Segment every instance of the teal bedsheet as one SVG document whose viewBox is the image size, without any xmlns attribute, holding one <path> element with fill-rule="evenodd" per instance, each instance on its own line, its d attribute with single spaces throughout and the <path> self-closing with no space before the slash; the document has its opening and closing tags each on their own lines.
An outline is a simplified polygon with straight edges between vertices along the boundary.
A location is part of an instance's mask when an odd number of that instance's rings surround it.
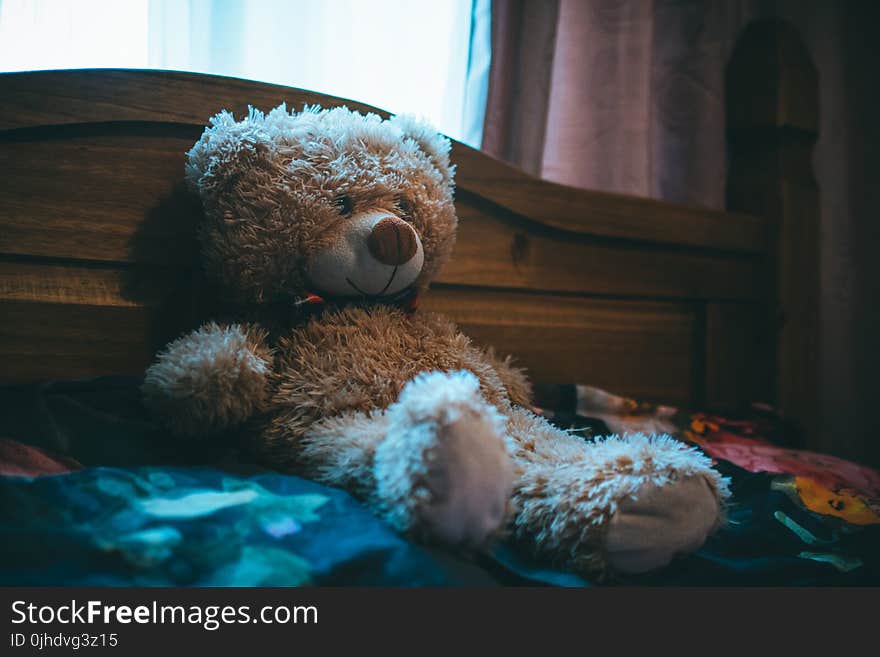
<svg viewBox="0 0 880 657">
<path fill-rule="evenodd" d="M 225 586 L 368 585 L 395 586 L 591 585 L 584 578 L 531 558 L 512 543 L 500 543 L 486 555 L 462 555 L 405 541 L 349 494 L 294 476 L 270 472 L 249 463 L 233 444 L 178 442 L 153 425 L 140 406 L 137 379 L 97 380 L 0 389 L 0 457 L 0 538 L 0 585 Z M 698 552 L 652 574 L 619 578 L 607 584 L 656 585 L 880 585 L 880 527 L 869 515 L 816 513 L 795 494 L 785 473 L 752 471 L 724 458 L 716 458 L 717 467 L 732 480 L 733 495 L 728 524 Z M 603 419 L 559 412 L 549 414 L 562 427 L 581 430 L 585 440 L 610 430 Z M 688 419 L 688 435 L 710 453 L 726 454 L 715 433 L 692 434 L 703 426 Z"/>
</svg>

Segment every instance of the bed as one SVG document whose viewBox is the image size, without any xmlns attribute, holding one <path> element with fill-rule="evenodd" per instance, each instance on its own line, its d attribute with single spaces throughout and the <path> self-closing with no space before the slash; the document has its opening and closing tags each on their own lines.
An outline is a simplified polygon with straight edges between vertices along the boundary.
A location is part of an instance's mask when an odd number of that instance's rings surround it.
<svg viewBox="0 0 880 657">
<path fill-rule="evenodd" d="M 168 442 L 139 407 L 138 380 L 159 346 L 196 325 L 207 310 L 195 252 L 195 226 L 202 210 L 182 186 L 184 154 L 200 135 L 207 118 L 224 107 L 239 117 L 249 107 L 337 105 L 388 115 L 362 104 L 303 90 L 193 73 L 128 70 L 80 70 L 0 74 L 0 348 L 3 418 L 0 523 L 4 583 L 121 584 L 589 584 L 585 579 L 530 560 L 507 544 L 475 561 L 405 543 L 344 494 L 297 478 L 257 470 L 237 460 L 233 445 L 197 451 Z M 421 305 L 450 315 L 477 341 L 514 355 L 536 383 L 537 405 L 562 426 L 590 435 L 650 426 L 702 446 L 733 479 L 738 498 L 728 528 L 696 555 L 663 571 L 629 581 L 646 584 L 780 583 L 867 584 L 880 582 L 880 477 L 875 470 L 835 458 L 835 436 L 816 431 L 817 387 L 818 194 L 809 159 L 817 128 L 816 73 L 796 36 L 774 23 L 753 25 L 744 33 L 728 70 L 729 179 L 727 212 L 559 186 L 531 176 L 460 143 L 453 143 L 460 231 L 454 256 Z M 180 489 L 206 504 L 201 515 L 174 508 L 159 514 L 150 499 Z M 341 533 L 340 517 L 355 529 Z"/>
</svg>

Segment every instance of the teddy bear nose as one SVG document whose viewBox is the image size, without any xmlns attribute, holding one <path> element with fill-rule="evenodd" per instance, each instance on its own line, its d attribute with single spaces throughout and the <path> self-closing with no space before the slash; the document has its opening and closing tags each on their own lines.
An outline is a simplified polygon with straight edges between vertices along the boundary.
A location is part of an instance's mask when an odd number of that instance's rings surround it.
<svg viewBox="0 0 880 657">
<path fill-rule="evenodd" d="M 368 238 L 368 248 L 373 257 L 385 265 L 400 265 L 409 261 L 415 254 L 418 248 L 416 235 L 412 227 L 406 222 L 396 217 L 386 217 L 378 222 L 373 228 Z"/>
</svg>

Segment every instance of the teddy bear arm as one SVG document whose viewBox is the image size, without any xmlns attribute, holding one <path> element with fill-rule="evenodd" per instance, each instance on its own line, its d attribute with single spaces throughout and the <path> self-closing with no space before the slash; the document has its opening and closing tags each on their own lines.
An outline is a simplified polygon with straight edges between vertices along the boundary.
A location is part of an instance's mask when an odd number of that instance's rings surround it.
<svg viewBox="0 0 880 657">
<path fill-rule="evenodd" d="M 147 370 L 142 388 L 144 404 L 174 432 L 183 435 L 209 435 L 219 433 L 242 423 L 264 406 L 269 395 L 269 377 L 272 365 L 272 353 L 265 341 L 266 333 L 257 326 L 240 324 L 223 325 L 211 322 L 169 344 Z"/>
<path fill-rule="evenodd" d="M 523 409 L 513 409 L 507 428 L 514 444 L 515 459 L 521 474 L 513 495 L 518 512 L 513 527 L 518 538 L 530 543 L 537 553 L 579 571 L 603 576 L 613 572 L 642 572 L 666 565 L 674 556 L 695 551 L 722 522 L 723 503 L 728 494 L 726 481 L 711 466 L 711 462 L 695 449 L 667 436 L 634 435 L 587 441 L 554 428 L 543 419 Z"/>
</svg>

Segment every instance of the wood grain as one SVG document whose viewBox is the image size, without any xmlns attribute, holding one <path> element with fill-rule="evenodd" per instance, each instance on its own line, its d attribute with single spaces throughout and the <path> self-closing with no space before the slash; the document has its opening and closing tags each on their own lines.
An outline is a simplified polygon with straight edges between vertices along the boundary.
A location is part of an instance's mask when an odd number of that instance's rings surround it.
<svg viewBox="0 0 880 657">
<path fill-rule="evenodd" d="M 586 235 L 701 247 L 747 253 L 763 253 L 766 244 L 764 222 L 757 217 L 617 194 L 574 188 L 539 179 L 455 141 L 453 148 L 453 158 L 458 164 L 457 180 L 460 186 L 517 213 L 549 226 Z"/>
<path fill-rule="evenodd" d="M 149 309 L 144 306 L 68 304 L 51 302 L 39 303 L 0 300 L 0 314 L 3 318 L 0 328 L 0 359 L 3 363 L 0 373 L 0 383 L 20 383 L 110 375 L 141 375 L 152 357 L 151 320 Z"/>
<path fill-rule="evenodd" d="M 723 302 L 711 302 L 706 305 L 706 403 L 713 408 L 739 409 L 754 402 L 768 403 L 774 398 L 773 359 L 773 334 L 767 331 L 765 320 L 768 311 L 760 305 Z"/>
<path fill-rule="evenodd" d="M 131 274 L 128 270 L 119 268 L 98 268 L 82 265 L 51 264 L 37 261 L 18 261 L 0 260 L 0 302 L 25 302 L 36 303 L 129 308 L 157 305 L 166 296 L 169 280 L 175 281 L 183 277 L 180 272 L 153 270 L 142 285 L 133 286 Z"/>
<path fill-rule="evenodd" d="M 452 259 L 441 274 L 439 281 L 456 284 L 607 295 L 691 299 L 755 299 L 761 295 L 762 264 L 758 259 L 721 253 L 708 253 L 690 250 L 673 250 L 657 246 L 610 243 L 559 231 L 545 230 L 531 222 L 471 200 L 470 196 L 459 195 L 456 205 L 459 216 L 459 235 Z"/>
<path fill-rule="evenodd" d="M 775 131 L 782 127 L 815 132 L 819 123 L 818 72 L 807 48 L 794 27 L 787 22 L 777 19 L 765 19 L 752 22 L 743 31 L 734 49 L 726 72 L 726 107 L 728 124 L 736 129 Z"/>
<path fill-rule="evenodd" d="M 17 141 L 0 145 L 0 167 L 7 172 L 0 187 L 0 253 L 90 260 L 189 264 L 195 260 L 195 226 L 201 215 L 200 203 L 184 191 L 183 180 L 184 153 L 193 143 L 192 139 L 159 135 L 116 134 Z"/>
<path fill-rule="evenodd" d="M 694 312 L 690 304 L 600 299 L 440 286 L 425 295 L 423 309 L 448 314 L 478 342 L 494 345 L 501 353 L 512 353 L 538 382 L 586 381 L 641 398 L 683 403 L 694 397 Z M 194 316 L 171 310 L 186 287 L 176 275 L 161 276 L 161 270 L 150 273 L 148 287 L 131 290 L 131 272 L 125 269 L 10 261 L 0 261 L 0 312 L 5 320 L 0 328 L 0 356 L 4 363 L 1 381 L 28 381 L 108 375 L 140 375 L 151 359 L 151 354 L 174 336 L 194 326 Z"/>
<path fill-rule="evenodd" d="M 585 382 L 642 399 L 681 404 L 691 403 L 695 395 L 694 364 L 695 316 L 693 308 L 687 304 L 589 299 L 525 293 L 442 288 L 429 291 L 422 307 L 449 315 L 478 343 L 494 346 L 499 354 L 514 354 L 518 364 L 526 368 L 533 380 L 546 383 Z"/>
<path fill-rule="evenodd" d="M 0 130 L 101 122 L 163 122 L 202 127 L 221 108 L 242 116 L 250 105 L 267 110 L 284 101 L 292 108 L 301 108 L 303 104 L 344 105 L 363 111 L 386 112 L 352 101 L 296 89 L 224 77 L 163 71 L 93 70 L 0 74 Z M 765 247 L 764 223 L 761 219 L 638 198 L 572 188 L 543 181 L 455 141 L 452 156 L 458 167 L 457 186 L 487 199 L 511 211 L 556 228 L 593 236 L 694 246 L 748 253 L 762 253 Z"/>
<path fill-rule="evenodd" d="M 207 118 L 225 107 L 242 116 L 249 103 L 266 110 L 283 101 L 296 108 L 307 102 L 369 110 L 363 105 L 310 92 L 220 77 L 167 72 L 103 70 L 0 74 L 0 241 L 0 357 L 5 362 L 0 381 L 26 381 L 114 374 L 141 375 L 156 349 L 194 324 L 199 289 L 192 271 L 198 257 L 194 232 L 202 213 L 197 199 L 186 192 L 182 183 L 184 155 L 201 133 Z M 424 307 L 450 314 L 477 341 L 514 354 L 538 382 L 585 382 L 644 399 L 683 405 L 706 397 L 708 374 L 737 361 L 744 348 L 716 325 L 728 315 L 703 312 L 714 304 L 756 305 L 767 297 L 768 281 L 766 219 L 569 188 L 540 180 L 456 142 L 452 154 L 458 168 L 457 207 L 461 222 L 457 247 L 436 288 L 425 297 Z M 751 382 L 736 379 L 729 390 L 718 388 L 718 397 L 742 395 Z"/>
<path fill-rule="evenodd" d="M 161 298 L 155 288 L 138 301 L 127 294 L 125 272 L 114 269 L 98 269 L 81 266 L 48 265 L 34 262 L 0 261 L 0 349 L 0 382 L 27 382 L 121 374 L 141 374 L 151 357 L 155 342 L 152 338 Z"/>
<path fill-rule="evenodd" d="M 818 81 L 816 69 L 795 30 L 783 21 L 769 20 L 755 23 L 746 28 L 737 44 L 727 72 L 728 124 L 730 159 L 727 195 L 730 208 L 768 218 L 768 313 L 765 319 L 765 332 L 772 337 L 774 359 L 774 400 L 784 413 L 807 434 L 807 444 L 816 450 L 835 451 L 833 434 L 822 430 L 818 395 L 819 195 L 812 167 L 812 151 L 818 135 Z"/>
<path fill-rule="evenodd" d="M 202 213 L 198 200 L 185 192 L 182 178 L 184 154 L 194 138 L 167 134 L 175 127 L 159 125 L 140 128 L 132 134 L 113 128 L 96 128 L 85 135 L 50 134 L 51 138 L 14 140 L 0 146 L 0 166 L 8 172 L 0 188 L 0 253 L 109 262 L 134 262 L 191 266 L 197 261 L 195 230 Z M 620 243 L 552 229 L 500 208 L 472 194 L 460 193 L 456 202 L 461 226 L 455 252 L 440 280 L 450 283 L 609 295 L 679 298 L 751 299 L 760 293 L 760 263 L 755 257 L 728 253 L 706 253 L 691 249 L 673 249 L 660 245 Z"/>
</svg>

